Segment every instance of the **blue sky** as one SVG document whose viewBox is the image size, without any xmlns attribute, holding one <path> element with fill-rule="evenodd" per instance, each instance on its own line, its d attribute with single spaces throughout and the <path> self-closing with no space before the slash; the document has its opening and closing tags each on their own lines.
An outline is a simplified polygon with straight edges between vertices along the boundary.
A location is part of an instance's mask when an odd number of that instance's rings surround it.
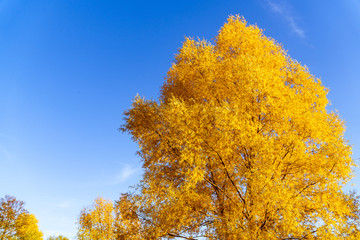
<svg viewBox="0 0 360 240">
<path fill-rule="evenodd" d="M 185 36 L 213 39 L 230 14 L 242 14 L 249 23 L 258 25 L 269 36 L 281 43 L 291 56 L 309 67 L 311 73 L 322 79 L 324 85 L 329 88 L 330 109 L 337 109 L 345 120 L 347 128 L 346 137 L 354 147 L 354 158 L 360 158 L 360 93 L 360 0 L 328 1 L 292 1 L 288 0 L 220 1 L 211 0 L 189 1 L 120 1 L 40 0 L 34 1 L 0 0 L 0 197 L 8 194 L 26 202 L 25 207 L 38 217 L 40 229 L 47 235 L 62 234 L 72 238 L 76 233 L 76 219 L 83 207 L 91 204 L 98 195 L 114 200 L 123 192 L 127 192 L 141 177 L 141 165 L 136 155 L 137 147 L 126 134 L 122 134 L 117 130 L 123 122 L 123 112 L 130 107 L 131 101 L 136 94 L 155 99 L 159 96 L 159 89 L 176 52 L 180 48 Z M 360 183 L 360 177 L 355 177 L 352 183 Z"/>
</svg>

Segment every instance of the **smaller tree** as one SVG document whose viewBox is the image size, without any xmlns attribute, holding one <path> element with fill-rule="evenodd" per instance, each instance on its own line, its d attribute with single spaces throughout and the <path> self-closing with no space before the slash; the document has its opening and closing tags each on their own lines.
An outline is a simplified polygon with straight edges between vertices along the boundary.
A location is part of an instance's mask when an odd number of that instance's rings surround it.
<svg viewBox="0 0 360 240">
<path fill-rule="evenodd" d="M 11 239 L 34 240 L 43 240 L 43 235 L 37 226 L 38 221 L 34 215 L 29 213 L 23 208 L 24 202 L 22 201 L 16 200 L 16 198 L 11 196 L 6 195 L 5 198 L 0 198 L 0 240 Z"/>
<path fill-rule="evenodd" d="M 48 240 L 70 240 L 68 238 L 61 235 L 57 236 L 51 236 L 46 239 Z"/>
<path fill-rule="evenodd" d="M 1 198 L 0 201 L 0 240 L 6 239 L 10 238 L 16 234 L 16 230 L 15 223 L 19 215 L 26 212 L 27 211 L 23 208 L 24 202 L 16 200 L 15 197 L 10 196 L 6 195 L 5 198 Z"/>
<path fill-rule="evenodd" d="M 122 194 L 119 200 L 114 204 L 109 200 L 105 200 L 100 197 L 97 198 L 92 206 L 83 209 L 80 214 L 78 222 L 77 222 L 79 226 L 77 236 L 79 240 L 94 240 L 107 239 L 130 240 L 143 239 L 143 234 L 142 225 L 138 215 L 138 207 L 136 203 L 136 195 Z"/>
<path fill-rule="evenodd" d="M 108 239 L 114 239 L 114 233 L 113 226 L 114 220 L 113 207 L 113 203 L 109 200 L 105 200 L 99 196 L 95 201 L 92 207 L 85 208 L 81 211 L 80 216 L 78 222 L 79 226 L 77 235 L 79 240 L 85 240 L 89 239 L 93 240 Z"/>
</svg>

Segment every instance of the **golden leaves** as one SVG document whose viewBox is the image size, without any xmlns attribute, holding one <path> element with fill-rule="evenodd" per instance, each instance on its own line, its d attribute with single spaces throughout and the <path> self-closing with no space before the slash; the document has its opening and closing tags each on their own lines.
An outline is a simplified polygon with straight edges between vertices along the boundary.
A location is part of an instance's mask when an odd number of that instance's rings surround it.
<svg viewBox="0 0 360 240">
<path fill-rule="evenodd" d="M 16 234 L 19 239 L 39 240 L 43 239 L 43 234 L 39 229 L 37 223 L 38 225 L 38 221 L 35 216 L 35 215 L 27 213 L 21 213 L 18 218 L 15 224 L 17 234 Z"/>
<path fill-rule="evenodd" d="M 6 195 L 5 198 L 0 198 L 0 239 L 20 239 L 43 240 L 43 233 L 39 229 L 37 225 L 38 221 L 34 215 L 29 213 L 23 208 L 24 202 L 18 200 L 14 197 Z"/>
<path fill-rule="evenodd" d="M 78 224 L 79 226 L 77 235 L 78 239 L 89 240 L 112 239 L 126 240 L 137 239 L 141 239 L 142 234 L 140 227 L 140 222 L 136 213 L 137 207 L 134 203 L 134 201 L 129 194 L 122 194 L 119 200 L 114 205 L 110 200 L 106 200 L 100 197 L 95 200 L 93 206 L 83 209 L 79 217 Z"/>
<path fill-rule="evenodd" d="M 274 239 L 290 237 L 311 239 L 316 237 L 341 239 L 345 235 L 344 230 L 348 224 L 347 217 L 354 210 L 344 199 L 349 198 L 342 190 L 342 185 L 350 179 L 352 170 L 351 148 L 343 138 L 344 124 L 337 114 L 327 112 L 327 89 L 321 85 L 321 81 L 309 73 L 308 69 L 289 57 L 284 49 L 273 40 L 264 36 L 262 31 L 255 26 L 248 26 L 245 19 L 233 15 L 221 29 L 213 44 L 203 40 L 186 39 L 178 53 L 162 88 L 159 102 L 136 98 L 131 109 L 125 113 L 126 124 L 121 129 L 130 133 L 139 144 L 145 175 L 140 185 L 139 210 L 148 221 L 141 224 L 144 229 L 151 229 L 153 238 L 174 236 L 195 237 L 201 235 L 211 239 Z"/>
<path fill-rule="evenodd" d="M 114 239 L 113 224 L 114 220 L 113 211 L 113 203 L 109 200 L 105 200 L 99 197 L 95 201 L 94 205 L 90 208 L 84 208 L 81 213 L 78 222 L 79 226 L 78 235 L 78 239 L 92 239 L 96 240 L 105 239 Z"/>
</svg>

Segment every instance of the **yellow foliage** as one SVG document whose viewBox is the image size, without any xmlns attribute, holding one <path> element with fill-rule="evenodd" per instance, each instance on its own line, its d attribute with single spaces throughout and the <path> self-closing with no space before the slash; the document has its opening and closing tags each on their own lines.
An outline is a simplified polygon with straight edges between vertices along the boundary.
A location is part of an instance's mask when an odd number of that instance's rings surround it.
<svg viewBox="0 0 360 240">
<path fill-rule="evenodd" d="M 57 236 L 51 236 L 46 239 L 48 240 L 70 240 L 68 238 L 61 235 Z"/>
<path fill-rule="evenodd" d="M 133 240 L 144 239 L 143 234 L 141 226 L 141 223 L 137 214 L 138 207 L 135 204 L 135 199 L 129 194 L 122 194 L 120 198 L 115 205 L 115 213 L 116 215 L 114 227 L 116 239 L 119 240 Z"/>
<path fill-rule="evenodd" d="M 19 240 L 17 239 L 26 240 L 43 240 L 43 233 L 39 230 L 37 225 L 38 221 L 34 215 L 29 213 L 23 208 L 24 202 L 22 201 L 16 200 L 16 198 L 11 196 L 6 196 L 0 199 L 0 240 Z"/>
<path fill-rule="evenodd" d="M 187 38 L 179 51 L 162 87 L 159 101 L 146 100 L 137 96 L 130 110 L 125 113 L 126 124 L 122 126 L 123 131 L 130 133 L 139 146 L 145 172 L 140 188 L 137 211 L 143 215 L 142 228 L 147 234 L 148 239 L 179 237 L 195 238 L 199 236 L 216 239 L 345 239 L 352 233 L 348 217 L 355 217 L 353 202 L 349 200 L 349 195 L 343 192 L 342 187 L 352 176 L 353 161 L 351 157 L 351 147 L 344 138 L 344 123 L 337 114 L 327 110 L 327 89 L 321 85 L 321 81 L 309 73 L 308 69 L 289 57 L 284 49 L 273 40 L 265 36 L 258 27 L 249 25 L 240 16 L 231 16 L 219 32 L 214 43 Z"/>
<path fill-rule="evenodd" d="M 129 194 L 122 194 L 119 200 L 114 204 L 109 200 L 105 200 L 100 197 L 96 199 L 92 207 L 84 208 L 81 212 L 78 222 L 79 227 L 77 236 L 79 240 L 102 240 L 107 239 L 130 240 L 141 239 L 142 234 L 140 227 L 140 222 L 136 213 L 137 208 L 134 204 L 134 201 Z"/>
<path fill-rule="evenodd" d="M 78 235 L 78 239 L 83 240 L 95 240 L 110 239 L 114 239 L 113 222 L 114 222 L 113 207 L 113 203 L 109 200 L 105 200 L 100 197 L 95 200 L 94 205 L 90 208 L 84 208 L 81 212 L 78 223 L 79 224 Z"/>
<path fill-rule="evenodd" d="M 43 238 L 43 234 L 38 228 L 38 221 L 35 216 L 36 215 L 25 213 L 23 213 L 19 215 L 15 224 L 16 230 L 17 235 L 18 239 L 25 240 L 42 240 Z"/>
</svg>

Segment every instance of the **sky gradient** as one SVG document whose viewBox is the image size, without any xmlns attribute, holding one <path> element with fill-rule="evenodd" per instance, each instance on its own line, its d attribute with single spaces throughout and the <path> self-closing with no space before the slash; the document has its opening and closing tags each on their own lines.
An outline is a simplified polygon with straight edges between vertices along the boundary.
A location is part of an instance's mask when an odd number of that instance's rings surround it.
<svg viewBox="0 0 360 240">
<path fill-rule="evenodd" d="M 25 207 L 39 219 L 39 226 L 46 236 L 62 234 L 71 238 L 76 234 L 76 220 L 82 208 L 91 204 L 97 196 L 115 200 L 141 179 L 141 163 L 136 155 L 137 147 L 129 136 L 118 131 L 123 121 L 123 112 L 130 107 L 132 100 L 137 93 L 149 99 L 158 99 L 160 88 L 176 52 L 186 37 L 203 38 L 212 41 L 229 15 L 241 14 L 251 24 L 255 24 L 265 30 L 265 35 L 273 38 L 287 50 L 290 56 L 308 67 L 311 73 L 322 79 L 323 85 L 330 89 L 328 97 L 332 104 L 328 110 L 338 110 L 347 125 L 346 137 L 353 146 L 353 158 L 360 158 L 360 61 L 360 0 L 331 1 L 278 1 L 274 0 L 232 1 L 201 0 L 197 1 L 120 1 L 40 0 L 36 1 L 0 0 L 0 198 L 7 194 L 26 202 Z M 359 189 L 360 176 L 356 176 L 352 181 L 354 189 Z"/>
</svg>

